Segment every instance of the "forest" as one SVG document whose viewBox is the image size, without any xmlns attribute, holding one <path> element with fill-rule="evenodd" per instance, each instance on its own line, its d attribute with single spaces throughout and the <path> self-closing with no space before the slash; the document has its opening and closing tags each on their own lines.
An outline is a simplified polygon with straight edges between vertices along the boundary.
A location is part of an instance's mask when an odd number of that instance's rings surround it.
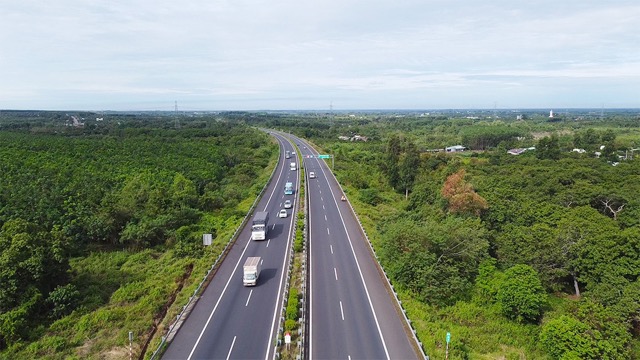
<svg viewBox="0 0 640 360">
<path fill-rule="evenodd" d="M 640 161 L 635 157 L 640 143 L 640 118 L 637 113 L 610 113 L 605 116 L 573 115 L 550 119 L 543 114 L 524 116 L 488 114 L 477 117 L 447 114 L 419 115 L 378 114 L 374 115 L 329 114 L 313 119 L 293 116 L 262 120 L 275 127 L 282 127 L 311 140 L 324 152 L 334 155 L 335 172 L 359 215 L 386 271 L 392 281 L 427 353 L 432 358 L 445 358 L 445 333 L 451 332 L 450 359 L 640 359 L 640 213 Z M 468 151 L 448 153 L 443 148 L 462 144 Z M 353 135 L 365 136 L 368 141 L 355 141 Z M 517 156 L 509 153 L 511 149 L 524 149 Z"/>
<path fill-rule="evenodd" d="M 124 352 L 129 330 L 135 333 L 137 354 L 141 353 L 175 298 L 183 298 L 182 289 L 193 291 L 193 285 L 226 243 L 266 181 L 277 158 L 277 145 L 265 133 L 238 123 L 230 123 L 214 117 L 182 119 L 179 130 L 173 117 L 141 115 L 114 115 L 101 121 L 87 120 L 82 127 L 70 126 L 69 115 L 53 112 L 1 112 L 0 117 L 0 288 L 0 358 L 14 359 L 53 358 L 128 358 Z M 203 250 L 202 233 L 212 233 L 215 245 Z M 77 114 L 84 119 L 92 114 Z"/>
<path fill-rule="evenodd" d="M 84 125 L 76 128 L 66 112 L 0 112 L 0 332 L 0 359 L 126 358 L 129 330 L 135 334 L 135 354 L 144 353 L 179 309 L 240 222 L 268 178 L 278 156 L 278 145 L 255 126 L 284 130 L 309 140 L 320 152 L 334 155 L 335 173 L 359 215 L 426 352 L 433 359 L 445 358 L 445 334 L 451 333 L 449 359 L 640 359 L 640 160 L 640 117 L 637 111 L 567 111 L 550 120 L 547 111 L 487 111 L 286 113 L 242 112 L 192 115 L 115 113 L 109 114 L 73 113 Z M 213 233 L 214 246 L 202 248 L 201 233 Z M 459 144 L 467 150 L 448 153 L 445 148 Z"/>
</svg>

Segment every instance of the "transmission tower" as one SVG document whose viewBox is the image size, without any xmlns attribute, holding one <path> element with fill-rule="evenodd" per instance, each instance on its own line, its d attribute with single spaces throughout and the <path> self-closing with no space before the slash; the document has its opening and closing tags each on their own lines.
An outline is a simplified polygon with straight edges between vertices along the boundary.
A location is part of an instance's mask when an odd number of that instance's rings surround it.
<svg viewBox="0 0 640 360">
<path fill-rule="evenodd" d="M 175 128 L 178 129 L 180 128 L 180 124 L 178 114 L 178 104 L 176 99 L 174 106 L 174 112 L 175 124 Z"/>
</svg>

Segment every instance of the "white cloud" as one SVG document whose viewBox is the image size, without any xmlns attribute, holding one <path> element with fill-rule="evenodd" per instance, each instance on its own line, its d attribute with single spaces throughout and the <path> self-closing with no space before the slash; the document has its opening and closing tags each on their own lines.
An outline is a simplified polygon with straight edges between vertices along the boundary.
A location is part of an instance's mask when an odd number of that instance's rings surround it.
<svg viewBox="0 0 640 360">
<path fill-rule="evenodd" d="M 332 99 L 358 108 L 377 107 L 431 108 L 446 104 L 490 105 L 508 95 L 513 107 L 542 106 L 561 88 L 564 107 L 598 105 L 609 98 L 627 106 L 640 107 L 636 96 L 627 90 L 639 87 L 640 34 L 635 30 L 640 8 L 635 1 L 539 1 L 523 4 L 496 0 L 479 3 L 469 1 L 419 0 L 329 0 L 322 2 L 307 0 L 231 0 L 178 2 L 165 0 L 101 1 L 60 0 L 56 1 L 25 0 L 0 6 L 0 108 L 102 108 L 112 103 L 127 109 L 137 106 L 178 100 L 202 109 L 244 109 L 325 107 Z"/>
</svg>

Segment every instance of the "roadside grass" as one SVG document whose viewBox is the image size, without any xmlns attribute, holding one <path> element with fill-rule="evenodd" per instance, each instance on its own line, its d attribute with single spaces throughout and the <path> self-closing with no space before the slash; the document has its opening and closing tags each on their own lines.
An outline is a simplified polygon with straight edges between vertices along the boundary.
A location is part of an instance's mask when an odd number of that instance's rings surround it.
<svg viewBox="0 0 640 360">
<path fill-rule="evenodd" d="M 192 260 L 175 258 L 171 252 L 162 253 L 156 250 L 150 249 L 138 252 L 121 251 L 107 252 L 95 252 L 86 257 L 72 259 L 71 264 L 72 272 L 77 274 L 73 281 L 80 291 L 82 305 L 71 314 L 52 323 L 39 340 L 31 343 L 21 343 L 3 352 L 2 357 L 10 359 L 116 359 L 129 354 L 128 332 L 132 331 L 134 335 L 134 352 L 138 353 L 149 335 L 154 318 L 170 296 L 179 287 L 179 281 L 192 264 Z"/>
</svg>

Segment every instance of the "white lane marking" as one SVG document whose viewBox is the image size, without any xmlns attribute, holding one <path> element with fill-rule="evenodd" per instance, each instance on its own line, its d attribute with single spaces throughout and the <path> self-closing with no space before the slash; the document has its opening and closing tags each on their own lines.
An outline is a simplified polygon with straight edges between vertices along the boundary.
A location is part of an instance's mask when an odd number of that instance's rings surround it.
<svg viewBox="0 0 640 360">
<path fill-rule="evenodd" d="M 320 195 L 322 192 L 320 189 L 319 191 Z"/>
<path fill-rule="evenodd" d="M 230 276 L 221 293 L 205 324 L 194 345 L 187 359 L 190 360 L 197 347 L 203 336 L 203 335 L 207 328 L 213 316 L 225 293 L 231 281 L 235 277 Z M 245 246 L 245 247 L 240 256 L 232 272 L 233 275 L 238 268 L 239 265 L 243 258 L 245 253 L 249 246 Z"/>
<path fill-rule="evenodd" d="M 337 270 L 334 266 L 334 273 L 336 281 L 338 280 L 337 274 Z"/>
<path fill-rule="evenodd" d="M 262 258 L 260 263 L 261 263 L 262 266 L 264 260 Z"/>
<path fill-rule="evenodd" d="M 282 295 L 283 297 L 284 278 L 286 271 L 281 271 L 280 283 L 274 307 L 271 329 L 270 332 L 265 356 L 264 360 L 269 360 L 270 348 L 273 343 L 273 337 L 275 333 L 275 328 L 277 321 L 278 315 L 280 308 L 280 300 Z M 287 242 L 286 249 L 291 249 L 292 245 L 293 234 L 293 230 L 292 221 L 289 221 L 289 232 L 287 238 Z M 285 269 L 288 256 L 289 252 L 285 251 L 282 264 L 281 269 Z M 298 177 L 296 177 L 296 186 L 300 186 Z M 274 355 L 275 357 L 276 346 L 274 343 L 273 347 Z"/>
<path fill-rule="evenodd" d="M 326 210 L 324 204 L 323 204 L 322 208 L 323 206 L 323 210 Z"/>
<path fill-rule="evenodd" d="M 237 336 L 234 336 L 230 349 L 226 358 L 226 360 L 229 360 L 235 343 L 236 337 Z"/>
<path fill-rule="evenodd" d="M 268 199 L 264 209 L 261 211 L 266 211 L 270 202 L 274 195 L 276 190 L 280 189 L 279 188 L 278 186 L 274 186 L 273 190 Z M 284 172 L 285 166 L 282 166 L 281 169 L 280 173 L 276 182 L 277 183 L 283 178 L 283 174 Z M 277 140 L 280 142 L 280 139 Z"/>
<path fill-rule="evenodd" d="M 320 198 L 323 203 L 324 201 L 322 195 L 321 198 Z"/>
<path fill-rule="evenodd" d="M 340 308 L 342 320 L 344 321 L 344 313 L 342 303 L 340 300 L 339 304 L 340 302 Z"/>
<path fill-rule="evenodd" d="M 276 229 L 275 228 L 275 222 L 272 227 L 272 230 Z"/>
<path fill-rule="evenodd" d="M 351 356 L 349 354 L 348 356 L 348 360 L 351 360 Z"/>
<path fill-rule="evenodd" d="M 356 255 L 350 235 L 343 217 L 342 212 L 339 207 L 337 201 L 338 201 L 332 188 L 330 187 L 334 203 L 336 206 L 339 215 L 350 246 L 355 263 L 368 300 L 369 306 L 374 318 L 380 339 L 382 343 L 385 353 L 387 359 L 390 359 L 390 357 L 384 337 L 374 308 L 372 302 L 371 297 L 366 284 L 364 278 L 358 259 Z M 337 180 L 331 172 L 335 181 L 337 182 Z"/>
<path fill-rule="evenodd" d="M 327 230 L 328 235 L 330 235 L 330 231 L 328 227 Z"/>
<path fill-rule="evenodd" d="M 270 242 L 270 238 L 269 240 L 268 238 L 267 245 L 266 247 L 269 247 Z"/>
<path fill-rule="evenodd" d="M 324 215 L 325 221 L 328 221 L 327 218 L 326 214 Z"/>
<path fill-rule="evenodd" d="M 248 306 L 248 304 L 250 300 L 252 294 L 253 288 L 250 292 L 246 302 L 245 306 Z"/>
<path fill-rule="evenodd" d="M 330 246 L 331 254 L 333 254 L 333 248 L 331 244 Z"/>
<path fill-rule="evenodd" d="M 203 336 L 203 335 L 207 328 L 229 285 L 234 276 L 230 276 L 221 293 L 205 324 L 194 345 L 187 359 L 190 360 L 197 347 Z M 239 265 L 243 258 L 248 246 L 245 246 L 231 274 L 235 273 Z M 275 186 L 271 193 L 263 210 L 266 211 L 270 202 L 274 195 L 277 188 Z M 279 181 L 282 177 L 282 175 L 285 167 L 283 166 L 278 177 Z M 271 342 L 273 336 L 270 336 L 269 343 Z M 289 238 L 291 238 L 291 234 L 289 234 Z M 273 325 L 272 329 L 271 333 L 273 333 Z M 267 359 L 268 357 L 268 350 L 267 352 Z M 283 269 L 284 267 L 284 261 L 283 263 Z M 282 284 L 282 277 L 281 282 Z M 274 318 L 275 320 L 275 313 Z M 235 336 L 234 341 L 235 343 Z M 280 289 L 279 292 L 280 295 Z"/>
</svg>

